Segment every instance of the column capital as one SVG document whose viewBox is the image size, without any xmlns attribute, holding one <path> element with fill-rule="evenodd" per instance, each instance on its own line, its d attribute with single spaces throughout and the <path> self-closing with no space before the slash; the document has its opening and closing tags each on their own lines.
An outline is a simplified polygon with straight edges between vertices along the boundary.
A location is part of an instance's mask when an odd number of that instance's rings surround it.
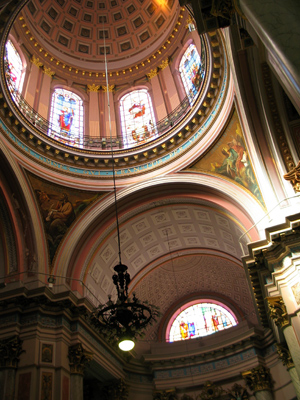
<svg viewBox="0 0 300 400">
<path fill-rule="evenodd" d="M 291 368 L 295 367 L 293 362 L 291 354 L 288 348 L 286 343 L 276 343 L 278 358 L 282 361 L 283 365 L 287 367 L 288 371 Z"/>
<path fill-rule="evenodd" d="M 149 80 L 150 80 L 158 74 L 158 68 L 154 68 L 156 69 L 151 69 L 149 73 L 147 73 L 147 76 Z"/>
<path fill-rule="evenodd" d="M 44 66 L 43 65 L 43 70 L 44 74 L 50 76 L 52 78 L 54 76 L 55 72 L 51 70 L 50 66 L 49 68 L 48 68 Z"/>
<path fill-rule="evenodd" d="M 107 91 L 110 92 L 114 92 L 115 90 L 115 86 L 113 83 L 112 85 L 104 86 L 102 86 L 103 91 L 106 93 Z"/>
<path fill-rule="evenodd" d="M 285 304 L 282 298 L 282 296 L 275 296 L 273 297 L 267 297 L 266 299 L 268 304 L 269 312 L 270 317 L 272 318 L 276 325 L 282 328 L 283 328 L 289 325 L 289 319 Z"/>
<path fill-rule="evenodd" d="M 242 377 L 246 380 L 246 384 L 254 393 L 260 391 L 267 390 L 271 391 L 273 385 L 272 382 L 272 378 L 269 369 L 263 366 L 259 366 L 257 367 L 252 369 L 244 372 L 242 373 Z"/>
<path fill-rule="evenodd" d="M 32 63 L 38 67 L 39 68 L 43 66 L 43 64 L 39 59 L 38 57 L 35 57 L 35 55 L 32 55 L 31 60 L 30 58 L 31 63 Z"/>
<path fill-rule="evenodd" d="M 79 343 L 69 347 L 68 357 L 69 359 L 70 370 L 71 374 L 79 374 L 83 375 L 85 367 L 89 364 L 93 357 L 93 354 L 83 349 L 83 347 L 81 343 Z"/>
<path fill-rule="evenodd" d="M 17 336 L 15 336 L 0 341 L 0 368 L 17 368 L 17 366 L 19 361 L 19 357 L 22 352 L 24 352 L 24 350 L 22 350 L 22 345 L 23 341 Z"/>
<path fill-rule="evenodd" d="M 169 58 L 166 58 L 166 59 L 162 61 L 162 62 L 159 66 L 160 69 L 163 70 L 169 66 Z"/>
<path fill-rule="evenodd" d="M 99 92 L 100 88 L 100 85 L 95 85 L 95 83 L 91 84 L 93 85 L 89 85 L 88 83 L 87 87 L 87 91 L 90 92 Z"/>
</svg>

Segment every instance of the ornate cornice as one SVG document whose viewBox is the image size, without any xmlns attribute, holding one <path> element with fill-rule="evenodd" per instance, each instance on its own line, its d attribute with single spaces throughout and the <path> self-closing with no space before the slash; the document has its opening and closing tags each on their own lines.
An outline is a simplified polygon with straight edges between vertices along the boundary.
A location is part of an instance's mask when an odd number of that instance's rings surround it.
<svg viewBox="0 0 300 400">
<path fill-rule="evenodd" d="M 91 84 L 93 85 L 89 85 L 88 83 L 87 87 L 87 91 L 90 92 L 99 92 L 100 88 L 100 85 L 95 85 L 95 83 Z"/>
<path fill-rule="evenodd" d="M 273 385 L 272 380 L 271 374 L 269 369 L 263 366 L 259 366 L 257 367 L 252 369 L 244 372 L 242 373 L 242 377 L 246 380 L 246 384 L 250 389 L 251 390 L 255 392 L 266 390 L 271 391 Z"/>
<path fill-rule="evenodd" d="M 52 78 L 55 74 L 55 72 L 50 69 L 52 68 L 48 68 L 44 66 L 43 67 L 43 71 L 44 73 Z"/>
<path fill-rule="evenodd" d="M 147 73 L 147 76 L 149 80 L 150 80 L 158 74 L 158 68 L 153 68 L 155 69 L 151 69 L 149 73 Z"/>
<path fill-rule="evenodd" d="M 113 83 L 112 85 L 104 86 L 102 86 L 102 90 L 106 93 L 108 92 L 106 91 L 110 92 L 114 92 L 115 88 L 115 86 Z"/>
<path fill-rule="evenodd" d="M 39 68 L 43 66 L 43 63 L 39 60 L 40 59 L 34 56 L 36 55 L 32 55 L 31 60 L 30 58 L 31 63 L 32 63 L 38 67 Z"/>
<path fill-rule="evenodd" d="M 20 354 L 25 350 L 22 350 L 22 343 L 23 343 L 18 336 L 14 336 L 4 340 L 0 341 L 0 367 L 3 368 L 17 368 L 19 360 L 19 358 Z"/>
<path fill-rule="evenodd" d="M 282 328 L 286 327 L 290 324 L 288 315 L 286 307 L 284 302 L 281 296 L 275 296 L 273 297 L 267 297 L 266 299 L 268 304 L 269 312 L 270 317 L 272 318 L 276 325 Z"/>
<path fill-rule="evenodd" d="M 288 348 L 286 343 L 276 343 L 278 358 L 282 361 L 283 365 L 287 367 L 287 369 L 293 368 L 294 366 L 293 360 L 290 352 Z"/>
<path fill-rule="evenodd" d="M 83 349 L 83 346 L 79 343 L 69 347 L 68 358 L 69 358 L 70 372 L 72 374 L 78 374 L 83 375 L 85 367 L 89 364 L 93 357 L 93 353 L 87 351 Z"/>
</svg>

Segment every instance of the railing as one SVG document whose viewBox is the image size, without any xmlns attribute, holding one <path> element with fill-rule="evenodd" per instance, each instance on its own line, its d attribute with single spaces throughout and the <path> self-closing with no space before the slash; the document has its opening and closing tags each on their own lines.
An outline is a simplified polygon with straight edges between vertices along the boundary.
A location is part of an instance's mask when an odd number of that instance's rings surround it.
<svg viewBox="0 0 300 400">
<path fill-rule="evenodd" d="M 135 144 L 126 145 L 127 142 L 122 137 L 112 138 L 112 140 L 108 137 L 93 137 L 84 134 L 80 137 L 64 136 L 59 132 L 57 130 L 52 123 L 40 115 L 37 111 L 32 108 L 22 95 L 16 88 L 13 81 L 12 81 L 7 63 L 5 63 L 6 69 L 6 81 L 12 98 L 19 110 L 29 123 L 45 135 L 57 141 L 66 145 L 83 149 L 96 150 L 106 150 L 128 148 L 132 148 L 144 143 L 148 142 L 164 134 L 179 122 L 188 112 L 191 108 L 197 97 L 204 78 L 205 70 L 205 63 L 202 64 L 199 70 L 199 76 L 201 77 L 197 86 L 195 86 L 195 93 L 191 93 L 170 113 L 164 118 L 157 122 L 152 128 L 154 134 L 150 137 L 138 142 Z"/>
</svg>

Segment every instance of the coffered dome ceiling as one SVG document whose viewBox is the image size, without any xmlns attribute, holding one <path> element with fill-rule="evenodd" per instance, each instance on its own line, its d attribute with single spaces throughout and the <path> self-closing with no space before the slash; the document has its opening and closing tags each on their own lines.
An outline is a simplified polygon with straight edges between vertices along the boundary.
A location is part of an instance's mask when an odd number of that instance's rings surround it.
<svg viewBox="0 0 300 400">
<path fill-rule="evenodd" d="M 103 70 L 104 64 L 104 50 L 105 47 L 110 69 L 124 68 L 130 66 L 137 65 L 156 52 L 161 54 L 170 35 L 174 38 L 178 31 L 182 15 L 179 3 L 172 0 L 69 0 L 43 1 L 31 0 L 22 12 L 26 25 L 22 27 L 30 30 L 31 43 L 34 47 L 38 36 L 40 45 L 54 56 L 74 67 L 80 62 L 81 67 L 97 70 Z"/>
</svg>

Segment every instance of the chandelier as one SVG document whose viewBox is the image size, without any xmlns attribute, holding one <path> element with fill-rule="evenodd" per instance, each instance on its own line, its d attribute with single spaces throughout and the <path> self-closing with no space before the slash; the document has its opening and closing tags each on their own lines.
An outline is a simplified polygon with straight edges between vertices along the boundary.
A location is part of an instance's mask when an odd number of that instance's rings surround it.
<svg viewBox="0 0 300 400">
<path fill-rule="evenodd" d="M 145 302 L 140 302 L 134 293 L 131 299 L 128 295 L 128 286 L 130 282 L 130 276 L 127 271 L 128 267 L 121 262 L 121 256 L 120 233 L 118 217 L 117 199 L 116 194 L 116 184 L 113 152 L 111 126 L 110 105 L 109 91 L 107 89 L 107 97 L 111 151 L 112 168 L 113 176 L 115 213 L 116 217 L 117 238 L 119 254 L 119 264 L 114 267 L 115 274 L 111 277 L 117 290 L 117 299 L 114 303 L 109 295 L 108 302 L 103 305 L 99 305 L 97 309 L 93 311 L 90 317 L 90 321 L 97 330 L 103 333 L 110 342 L 117 342 L 120 349 L 124 351 L 131 351 L 135 345 L 135 339 L 143 334 L 143 330 L 154 322 L 159 314 L 158 308 Z M 105 34 L 104 37 L 104 45 L 106 84 L 109 88 L 108 82 L 107 61 L 106 53 Z"/>
</svg>

